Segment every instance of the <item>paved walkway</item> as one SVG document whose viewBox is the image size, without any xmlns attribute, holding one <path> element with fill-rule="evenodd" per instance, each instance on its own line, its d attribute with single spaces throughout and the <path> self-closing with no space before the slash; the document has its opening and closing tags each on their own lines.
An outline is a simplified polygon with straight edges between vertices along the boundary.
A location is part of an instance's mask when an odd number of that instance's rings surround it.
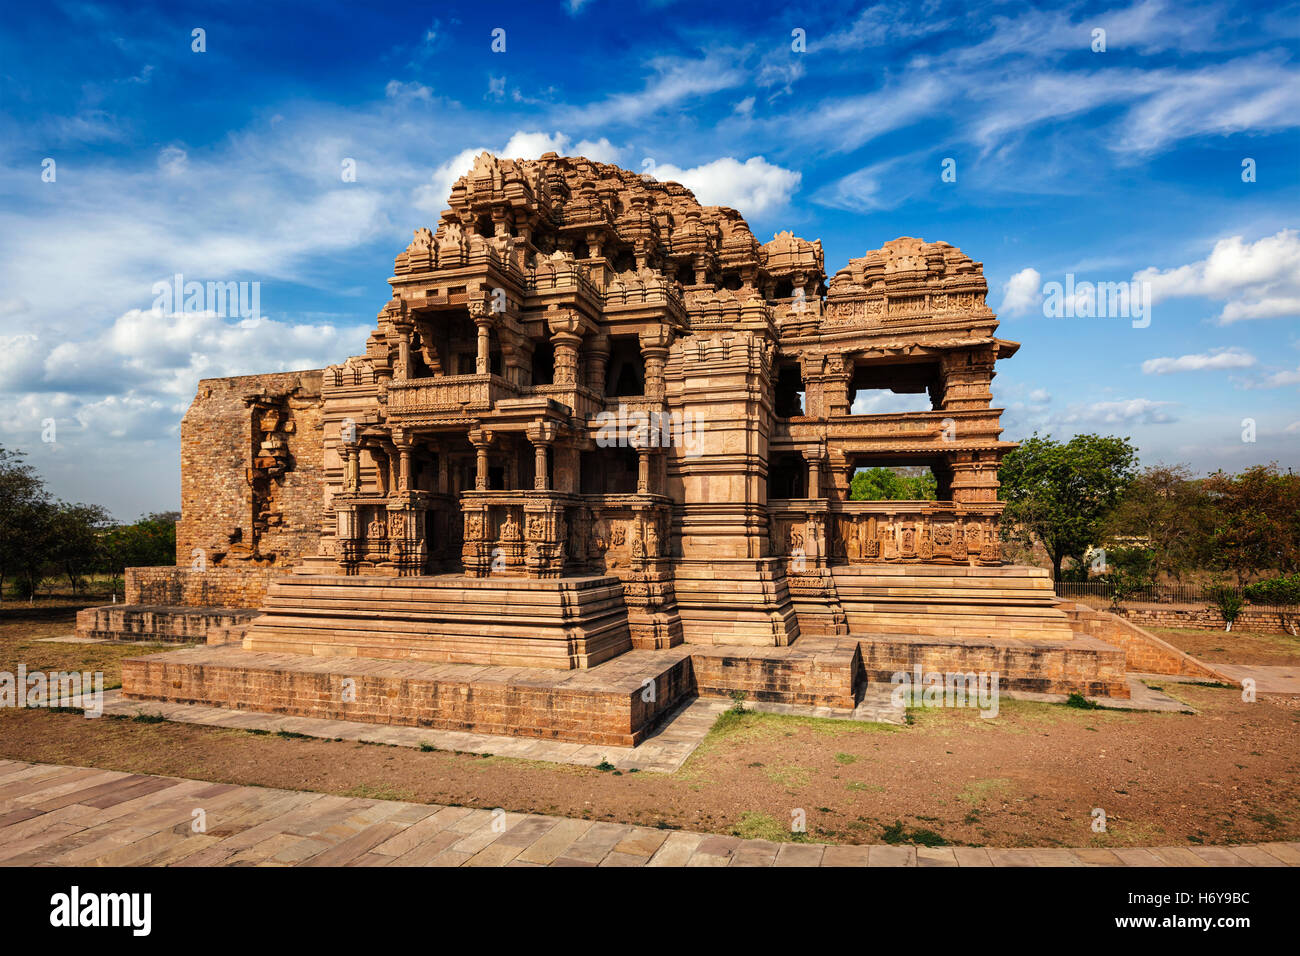
<svg viewBox="0 0 1300 956">
<path fill-rule="evenodd" d="M 75 865 L 546 866 L 1052 866 L 1064 865 L 1173 866 L 1300 866 L 1300 843 L 1277 843 L 1254 846 L 1132 849 L 1000 849 L 891 846 L 833 846 L 809 843 L 784 843 L 500 811 L 372 800 L 0 759 L 0 866 Z"/>
</svg>

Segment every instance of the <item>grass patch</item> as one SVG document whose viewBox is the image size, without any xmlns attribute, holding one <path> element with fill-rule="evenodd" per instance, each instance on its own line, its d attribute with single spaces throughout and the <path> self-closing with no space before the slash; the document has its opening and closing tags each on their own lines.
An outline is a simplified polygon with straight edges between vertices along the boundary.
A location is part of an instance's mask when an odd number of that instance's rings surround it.
<svg viewBox="0 0 1300 956">
<path fill-rule="evenodd" d="M 1079 709 L 1090 710 L 1101 709 L 1101 705 L 1089 700 L 1083 695 L 1077 692 L 1071 692 L 1064 703 L 1064 706 Z"/>
<path fill-rule="evenodd" d="M 774 842 L 807 842 L 808 838 L 806 834 L 792 832 L 789 827 L 770 815 L 755 811 L 748 811 L 743 813 L 738 823 L 732 830 L 733 835 L 745 839 L 759 839 Z"/>
<path fill-rule="evenodd" d="M 834 755 L 836 762 L 843 765 L 849 765 L 857 761 L 857 755 L 841 752 Z"/>
<path fill-rule="evenodd" d="M 358 784 L 347 790 L 342 792 L 341 796 L 367 799 L 416 802 L 416 795 L 410 791 L 384 785 Z"/>
<path fill-rule="evenodd" d="M 1009 795 L 1014 788 L 1012 782 L 1006 778 L 986 778 L 971 782 L 958 794 L 958 798 L 972 805 L 976 805 L 992 798 L 1003 798 Z"/>
</svg>

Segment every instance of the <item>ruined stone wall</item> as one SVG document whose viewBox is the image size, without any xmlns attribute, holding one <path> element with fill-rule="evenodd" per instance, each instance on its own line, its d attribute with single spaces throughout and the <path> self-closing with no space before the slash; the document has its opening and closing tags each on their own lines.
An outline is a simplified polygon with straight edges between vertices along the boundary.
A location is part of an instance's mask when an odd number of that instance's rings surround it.
<svg viewBox="0 0 1300 956">
<path fill-rule="evenodd" d="M 273 568 L 225 568 L 209 566 L 206 570 L 200 571 L 182 567 L 149 567 L 127 568 L 125 578 L 125 603 L 129 605 L 218 608 L 257 608 L 261 606 L 271 579 L 284 571 Z"/>
<path fill-rule="evenodd" d="M 287 569 L 318 548 L 324 490 L 321 384 L 322 372 L 315 370 L 201 380 L 195 398 L 182 421 L 182 517 L 177 526 L 177 565 L 182 568 Z"/>
</svg>

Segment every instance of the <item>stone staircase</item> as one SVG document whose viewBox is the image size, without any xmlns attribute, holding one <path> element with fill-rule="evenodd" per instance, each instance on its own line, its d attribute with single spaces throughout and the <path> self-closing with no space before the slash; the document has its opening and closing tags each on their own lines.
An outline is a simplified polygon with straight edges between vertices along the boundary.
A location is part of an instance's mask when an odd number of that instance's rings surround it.
<svg viewBox="0 0 1300 956">
<path fill-rule="evenodd" d="M 838 566 L 831 569 L 836 592 L 852 634 L 877 633 L 934 637 L 1047 641 L 1070 641 L 1073 635 L 1069 620 L 1057 604 L 1049 573 L 1044 569 L 1011 566 L 990 568 L 917 565 Z"/>
<path fill-rule="evenodd" d="M 287 575 L 271 582 L 261 613 L 249 627 L 244 646 L 248 651 L 330 657 L 363 657 L 428 662 L 552 668 L 588 668 L 632 649 L 621 583 L 614 577 L 547 579 L 499 578 Z"/>
</svg>

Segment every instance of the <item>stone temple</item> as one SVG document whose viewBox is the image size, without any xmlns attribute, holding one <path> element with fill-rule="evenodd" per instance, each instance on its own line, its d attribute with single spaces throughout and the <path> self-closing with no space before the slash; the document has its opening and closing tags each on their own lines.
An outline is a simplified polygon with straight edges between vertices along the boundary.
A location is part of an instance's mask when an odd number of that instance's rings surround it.
<svg viewBox="0 0 1300 956">
<path fill-rule="evenodd" d="M 998 672 L 1004 688 L 1128 697 L 1124 648 L 1100 640 L 1056 600 L 1046 571 L 1002 563 L 997 468 L 1007 450 L 990 390 L 996 364 L 1019 348 L 999 337 L 980 264 L 947 243 L 899 237 L 827 274 L 821 245 L 784 232 L 761 244 L 735 209 L 702 206 L 686 188 L 581 158 L 499 159 L 485 153 L 455 185 L 436 229 L 421 228 L 395 261 L 390 292 L 360 352 L 322 370 L 203 380 L 182 425 L 182 507 L 175 568 L 131 569 L 126 604 L 82 612 L 81 634 L 194 641 L 197 647 L 127 661 L 125 697 L 609 744 L 637 743 L 679 703 L 700 694 L 846 709 L 897 671 Z M 938 481 L 934 501 L 851 501 L 855 468 L 899 465 L 929 467 Z M 854 415 L 855 398 L 868 394 L 924 393 L 928 411 Z"/>
</svg>

